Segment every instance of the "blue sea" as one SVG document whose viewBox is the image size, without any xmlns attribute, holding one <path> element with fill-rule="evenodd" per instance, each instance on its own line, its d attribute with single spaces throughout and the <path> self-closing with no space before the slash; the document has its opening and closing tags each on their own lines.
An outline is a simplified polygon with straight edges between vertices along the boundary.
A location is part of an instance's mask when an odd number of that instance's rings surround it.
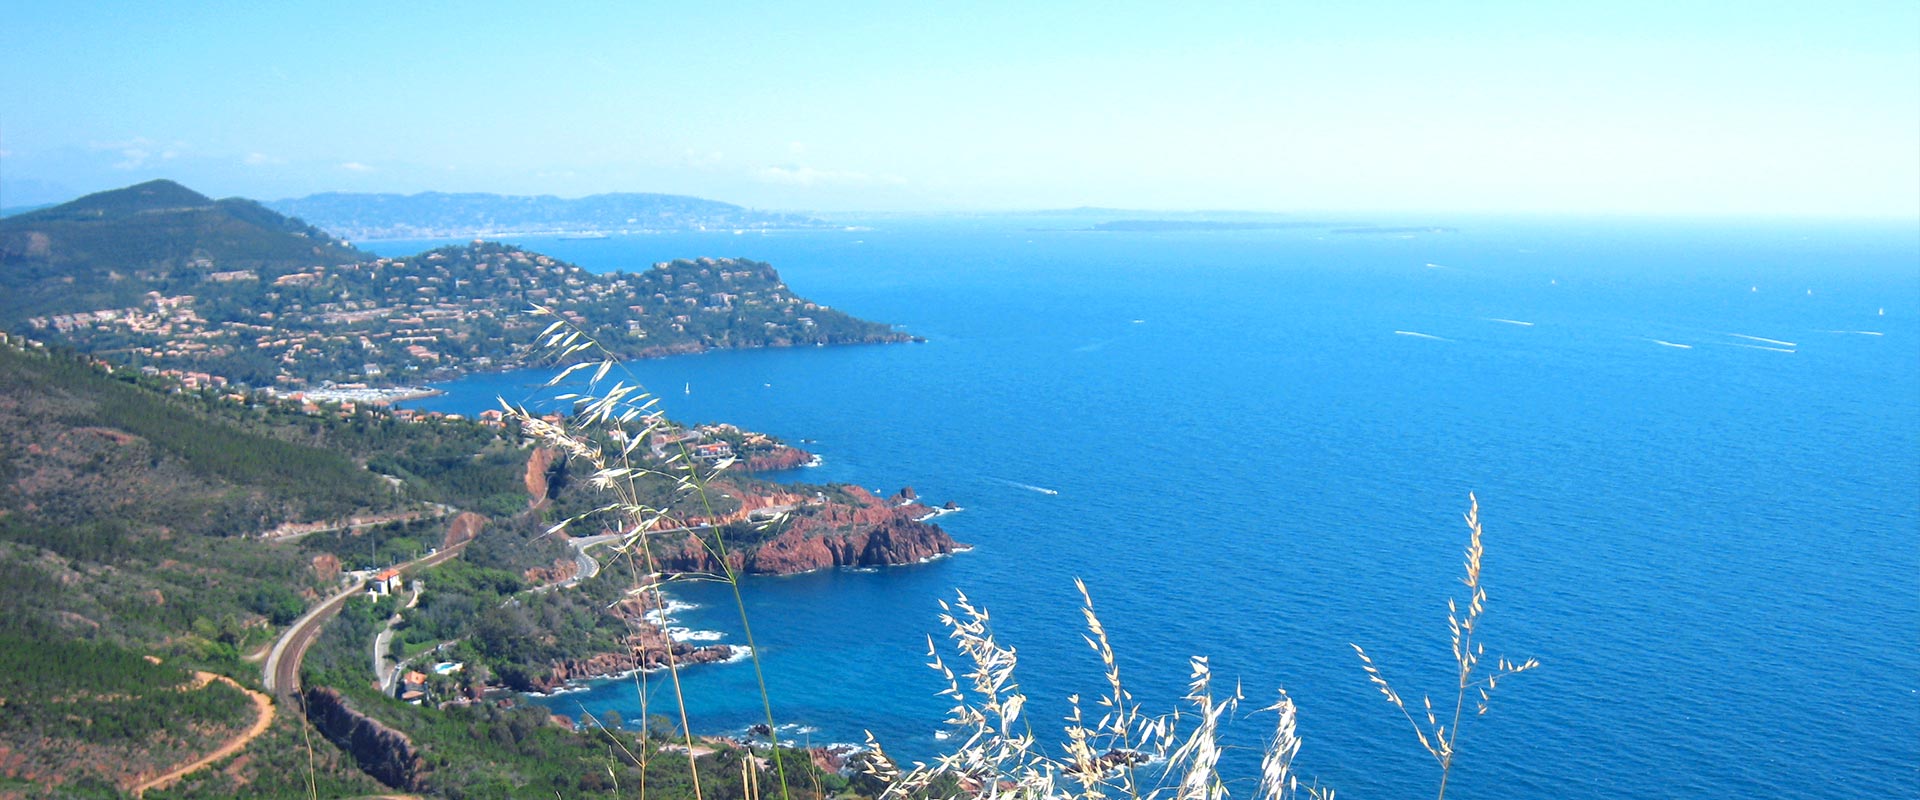
<svg viewBox="0 0 1920 800">
<path fill-rule="evenodd" d="M 851 230 L 516 240 L 597 271 L 638 270 L 674 257 L 741 256 L 770 262 L 807 298 L 926 337 L 925 344 L 710 353 L 629 365 L 676 419 L 731 422 L 805 443 L 825 464 L 776 478 L 850 482 L 965 507 L 938 521 L 974 551 L 919 566 L 748 580 L 742 589 L 778 719 L 790 736 L 819 744 L 877 738 L 893 752 L 923 758 L 942 748 L 942 680 L 925 666 L 928 637 L 943 641 L 936 602 L 960 591 L 991 611 L 995 635 L 1017 648 L 1034 731 L 1055 742 L 1069 693 L 1094 698 L 1103 690 L 1099 661 L 1083 641 L 1073 577 L 1088 583 L 1129 685 L 1150 712 L 1176 708 L 1193 654 L 1210 657 L 1218 693 L 1245 692 L 1224 765 L 1235 795 L 1249 797 L 1279 688 L 1299 703 L 1300 771 L 1349 798 L 1410 798 L 1433 792 L 1439 772 L 1403 717 L 1370 686 L 1349 643 L 1362 644 L 1404 696 L 1452 704 L 1446 597 L 1459 594 L 1469 492 L 1478 495 L 1485 529 L 1486 654 L 1539 658 L 1540 669 L 1499 685 L 1487 715 L 1466 720 L 1450 789 L 1472 798 L 1920 797 L 1920 228 L 1913 222 L 1469 218 L 1387 221 L 1450 226 L 1453 232 L 1341 234 L 1325 229 L 1149 233 L 1085 232 L 1093 217 L 874 218 Z M 698 733 L 740 733 L 763 717 L 750 664 L 688 669 L 684 686 Z M 468 412 L 532 396 L 544 373 L 470 376 L 419 407 Z M 682 624 L 742 643 L 740 617 L 725 586 L 681 586 Z M 643 711 L 633 682 L 620 681 L 540 700 L 563 714 Z M 650 677 L 648 712 L 672 707 L 664 676 Z M 382 252 L 413 253 L 426 243 L 386 242 Z"/>
</svg>

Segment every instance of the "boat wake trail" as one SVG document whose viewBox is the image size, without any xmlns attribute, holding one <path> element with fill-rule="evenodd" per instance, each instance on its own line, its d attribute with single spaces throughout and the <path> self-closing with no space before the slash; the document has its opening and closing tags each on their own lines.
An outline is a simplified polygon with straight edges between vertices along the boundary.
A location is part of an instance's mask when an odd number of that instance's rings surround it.
<svg viewBox="0 0 1920 800">
<path fill-rule="evenodd" d="M 1399 335 L 1425 339 L 1450 342 L 1453 340 L 1438 336 L 1420 332 L 1400 330 L 1396 330 L 1392 333 Z"/>
<path fill-rule="evenodd" d="M 1526 327 L 1533 327 L 1535 323 L 1531 322 L 1502 318 L 1483 318 L 1487 321 L 1512 325 Z"/>
<path fill-rule="evenodd" d="M 1825 332 L 1833 334 L 1859 335 L 1872 336 L 1885 336 L 1882 332 L 1877 331 L 1855 330 L 1831 330 Z"/>
<path fill-rule="evenodd" d="M 1797 347 L 1796 343 L 1787 341 L 1736 333 L 1727 333 L 1728 336 L 1774 345 L 1780 347 Z"/>
<path fill-rule="evenodd" d="M 996 481 L 1010 486 L 1048 495 L 1060 495 L 1057 490 L 1000 478 L 992 478 Z"/>
<path fill-rule="evenodd" d="M 1760 345 L 1751 345 L 1735 343 L 1733 346 L 1746 348 L 1785 353 L 1796 353 L 1797 349 L 1766 346 Z"/>
<path fill-rule="evenodd" d="M 1649 338 L 1648 340 L 1660 345 L 1673 348 L 1686 349 L 1692 349 L 1692 345 L 1671 342 L 1655 338 Z"/>
</svg>

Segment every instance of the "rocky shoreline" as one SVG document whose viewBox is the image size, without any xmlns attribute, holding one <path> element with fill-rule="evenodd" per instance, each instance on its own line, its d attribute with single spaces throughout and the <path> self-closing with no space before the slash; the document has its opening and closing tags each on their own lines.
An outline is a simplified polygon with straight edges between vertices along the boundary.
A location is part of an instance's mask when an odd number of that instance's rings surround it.
<svg viewBox="0 0 1920 800">
<path fill-rule="evenodd" d="M 636 589 L 609 611 L 628 623 L 634 632 L 625 638 L 623 651 L 598 654 L 578 659 L 564 659 L 551 662 L 546 674 L 533 681 L 532 692 L 551 694 L 576 684 L 601 679 L 622 677 L 637 672 L 731 661 L 745 653 L 745 648 L 722 644 L 698 646 L 674 639 L 657 608 L 657 587 L 648 586 Z"/>
<path fill-rule="evenodd" d="M 727 569 L 738 574 L 789 575 L 836 567 L 882 567 L 919 563 L 966 549 L 938 526 L 924 521 L 939 512 L 920 503 L 910 487 L 884 500 L 861 488 L 848 486 L 844 491 L 852 502 L 801 504 L 786 520 L 782 531 L 766 541 L 726 552 Z M 717 573 L 723 571 L 711 549 L 690 532 L 676 539 L 661 541 L 654 554 L 660 570 L 675 573 Z"/>
<path fill-rule="evenodd" d="M 916 564 L 971 549 L 924 519 L 941 511 L 919 503 L 911 487 L 885 500 L 859 487 L 847 487 L 854 504 L 826 503 L 790 518 L 781 533 L 759 544 L 727 553 L 728 567 L 736 574 L 789 575 L 831 568 L 868 568 Z M 749 652 L 744 646 L 721 644 L 698 645 L 675 638 L 660 604 L 657 585 L 636 588 L 608 611 L 626 622 L 632 631 L 619 651 L 551 662 L 547 673 L 533 681 L 532 692 L 550 694 L 588 682 L 674 666 L 720 663 L 741 659 Z M 659 542 L 655 553 L 656 565 L 664 574 L 721 572 L 711 550 L 688 532 Z"/>
</svg>

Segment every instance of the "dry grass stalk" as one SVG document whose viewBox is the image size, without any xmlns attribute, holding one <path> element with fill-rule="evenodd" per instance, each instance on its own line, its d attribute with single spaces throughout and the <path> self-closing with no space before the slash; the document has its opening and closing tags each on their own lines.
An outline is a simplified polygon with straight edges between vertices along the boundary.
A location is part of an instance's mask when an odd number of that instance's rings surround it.
<svg viewBox="0 0 1920 800">
<path fill-rule="evenodd" d="M 1184 740 L 1176 740 L 1177 713 L 1157 718 L 1143 714 L 1120 678 L 1117 661 L 1085 586 L 1080 584 L 1089 646 L 1101 657 L 1108 688 L 1097 702 L 1105 710 L 1099 720 L 1087 721 L 1078 696 L 1071 696 L 1062 756 L 1052 756 L 1036 745 L 1036 736 L 1021 714 L 1028 700 L 1013 677 L 1018 658 L 1013 648 L 1001 644 L 991 631 L 989 614 L 960 593 L 952 604 L 943 601 L 941 618 L 959 655 L 971 666 L 958 674 L 929 637 L 929 666 L 941 674 L 947 686 L 939 693 L 955 701 L 945 721 L 966 738 L 950 752 L 902 771 L 869 734 L 872 753 L 868 771 L 888 784 L 884 798 L 922 797 L 948 778 L 967 797 L 991 800 L 1095 799 L 1116 796 L 1154 800 L 1171 793 L 1176 800 L 1224 800 L 1228 791 L 1216 768 L 1224 749 L 1219 740 L 1220 727 L 1242 700 L 1238 690 L 1224 699 L 1214 698 L 1208 659 L 1193 657 L 1187 699 L 1195 724 Z M 1150 759 L 1165 759 L 1164 785 L 1144 786 L 1137 774 L 1137 763 Z"/>
<path fill-rule="evenodd" d="M 1218 771 L 1221 726 L 1244 699 L 1238 689 L 1222 700 L 1213 697 L 1211 668 L 1205 656 L 1192 657 L 1187 701 L 1194 729 L 1175 746 L 1178 712 L 1158 717 L 1145 714 L 1122 682 L 1116 656 L 1084 583 L 1076 579 L 1088 632 L 1082 637 L 1101 660 L 1107 687 L 1097 699 L 1100 719 L 1088 721 L 1077 695 L 1070 696 L 1062 757 L 1042 750 L 1023 712 L 1028 699 L 1015 679 L 1016 651 L 995 639 L 988 614 L 960 592 L 953 603 L 941 602 L 941 621 L 968 668 L 957 674 L 928 637 L 929 666 L 941 674 L 946 686 L 938 693 L 954 701 L 945 722 L 967 737 L 951 752 L 903 770 L 869 733 L 866 771 L 884 782 L 883 800 L 929 797 L 947 779 L 967 797 L 994 800 L 1102 800 L 1117 795 L 1136 800 L 1157 800 L 1170 791 L 1174 800 L 1225 800 L 1229 792 Z M 665 423 L 650 395 L 621 381 L 602 393 L 596 391 L 617 361 L 575 325 L 549 309 L 537 306 L 533 313 L 555 317 L 540 338 L 562 360 L 596 349 L 603 358 L 569 365 L 547 383 L 553 387 L 577 372 L 592 370 L 588 393 L 559 395 L 577 407 L 571 420 L 557 424 L 510 405 L 506 408 L 530 438 L 591 466 L 591 485 L 614 496 L 614 502 L 551 526 L 555 533 L 590 515 L 613 514 L 629 536 L 613 548 L 639 573 L 636 559 L 643 563 L 657 607 L 666 607 L 651 546 L 654 532 L 672 524 L 665 510 L 640 502 L 636 480 L 665 476 L 678 491 L 696 495 L 713 518 L 699 470 L 684 447 L 660 468 L 636 463 L 631 453 Z M 1445 723 L 1429 697 L 1423 697 L 1419 719 L 1361 646 L 1352 644 L 1371 683 L 1406 717 L 1419 742 L 1440 767 L 1439 798 L 1443 800 L 1459 738 L 1460 719 L 1471 693 L 1478 714 L 1484 714 L 1499 679 L 1536 668 L 1538 661 L 1497 659 L 1491 672 L 1480 669 L 1485 650 L 1477 635 L 1487 596 L 1480 579 L 1484 550 L 1477 499 L 1470 495 L 1469 540 L 1464 559 L 1465 611 L 1450 597 L 1448 627 L 1456 669 L 1456 697 Z M 1288 800 L 1302 788 L 1293 763 L 1300 748 L 1294 701 L 1283 690 L 1274 706 L 1276 730 L 1263 755 L 1258 793 L 1262 800 Z M 667 654 L 696 797 L 700 795 L 692 735 L 671 647 Z M 739 602 L 739 583 L 718 536 L 694 539 L 710 550 L 722 573 L 703 577 L 730 583 Z M 1160 783 L 1147 788 L 1136 775 L 1137 760 L 1163 757 L 1167 767 Z M 753 659 L 770 730 L 776 730 L 756 650 Z M 755 773 L 743 763 L 743 791 L 757 800 L 760 790 Z M 1334 790 L 1309 784 L 1305 790 L 1313 800 L 1333 800 Z M 787 792 L 784 764 L 780 773 L 782 796 Z"/>
<path fill-rule="evenodd" d="M 610 547 L 616 558 L 626 558 L 631 574 L 652 576 L 644 584 L 636 580 L 635 591 L 649 592 L 655 608 L 669 608 L 661 587 L 665 582 L 652 549 L 656 532 L 689 527 L 670 518 L 668 510 L 643 501 L 638 483 L 644 479 L 666 479 L 674 495 L 696 498 L 712 520 L 715 515 L 705 488 L 709 479 L 732 464 L 732 458 L 714 464 L 705 476 L 683 444 L 659 466 L 636 460 L 633 453 L 667 424 L 655 398 L 638 385 L 619 381 L 604 390 L 600 387 L 619 360 L 571 321 L 544 306 L 535 306 L 530 313 L 554 318 L 537 339 L 561 363 L 584 353 L 596 353 L 600 358 L 569 364 L 545 383 L 554 388 L 576 373 L 591 370 L 587 391 L 562 393 L 554 399 L 574 404 L 572 415 L 559 423 L 502 401 L 507 416 L 517 422 L 528 439 L 565 453 L 569 459 L 584 462 L 591 470 L 587 484 L 613 498 L 612 502 L 553 524 L 546 533 L 556 533 L 589 518 L 613 518 L 626 537 Z M 769 731 L 777 730 L 737 577 L 730 566 L 722 538 L 690 537 L 709 550 L 721 570 L 720 574 L 681 577 L 722 581 L 733 587 L 760 688 Z M 694 740 L 681 685 L 677 657 L 669 645 L 665 653 L 696 798 L 702 797 Z M 773 755 L 779 771 L 782 797 L 787 797 L 787 780 L 778 740 L 770 733 Z"/>
<path fill-rule="evenodd" d="M 1421 718 L 1417 719 L 1374 662 L 1358 644 L 1352 644 L 1370 680 L 1403 715 L 1412 727 L 1420 744 L 1435 760 L 1441 771 L 1437 797 L 1443 800 L 1457 750 L 1462 715 L 1471 695 L 1478 715 L 1488 711 L 1491 693 L 1501 678 L 1538 668 L 1538 660 L 1530 658 L 1518 662 L 1496 658 L 1494 670 L 1480 672 L 1485 648 L 1478 638 L 1480 620 L 1485 610 L 1487 597 L 1481 578 L 1482 561 L 1484 556 L 1483 529 L 1479 519 L 1477 498 L 1470 494 L 1470 510 L 1464 516 L 1471 535 L 1464 556 L 1466 611 L 1462 613 L 1455 598 L 1448 598 L 1448 627 L 1456 671 L 1456 694 L 1451 711 L 1444 724 L 1430 697 L 1422 697 Z"/>
<path fill-rule="evenodd" d="M 1107 686 L 1096 702 L 1101 718 L 1089 721 L 1078 694 L 1070 696 L 1060 757 L 1043 753 L 1019 715 L 1026 702 L 1014 678 L 1016 653 L 993 636 L 988 614 L 961 593 L 953 604 L 943 603 L 941 618 L 959 654 L 971 667 L 957 674 L 929 637 L 929 665 L 941 674 L 947 686 L 939 693 L 955 701 L 946 721 L 967 737 L 952 752 L 902 770 L 868 734 L 873 757 L 867 770 L 887 784 L 884 800 L 940 796 L 933 790 L 948 778 L 964 797 L 1099 800 L 1116 796 L 1154 800 L 1225 800 L 1229 792 L 1217 769 L 1224 750 L 1219 733 L 1243 697 L 1237 689 L 1224 699 L 1213 696 L 1211 666 L 1205 657 L 1192 657 L 1185 711 L 1156 717 L 1145 714 L 1122 683 L 1115 653 L 1084 583 L 1076 579 L 1088 632 L 1082 638 L 1100 659 Z M 1466 610 L 1450 600 L 1449 627 L 1457 668 L 1456 706 L 1444 724 L 1430 700 L 1423 699 L 1421 724 L 1363 649 L 1355 646 L 1370 681 L 1408 718 L 1421 745 L 1442 766 L 1441 798 L 1458 741 L 1459 718 L 1471 692 L 1479 713 L 1485 713 L 1490 692 L 1501 678 L 1536 668 L 1538 662 L 1497 660 L 1491 673 L 1481 665 L 1484 649 L 1477 636 L 1487 597 L 1481 583 L 1482 535 L 1476 498 L 1465 517 L 1471 533 L 1465 556 Z M 1314 800 L 1334 800 L 1335 791 L 1301 781 L 1294 763 L 1301 747 L 1295 701 L 1282 690 L 1279 699 L 1262 711 L 1275 713 L 1275 730 L 1263 753 L 1257 794 L 1261 800 L 1289 800 L 1303 793 Z M 1167 759 L 1164 773 L 1154 786 L 1139 782 L 1135 770 L 1136 755 Z M 1178 738 L 1174 723 L 1188 718 L 1191 730 Z"/>
</svg>

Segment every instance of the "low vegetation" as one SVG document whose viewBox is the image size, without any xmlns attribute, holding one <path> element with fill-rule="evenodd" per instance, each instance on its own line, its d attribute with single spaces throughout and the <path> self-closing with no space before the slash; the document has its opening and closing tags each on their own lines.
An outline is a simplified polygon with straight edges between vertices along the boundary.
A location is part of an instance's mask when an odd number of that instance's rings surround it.
<svg viewBox="0 0 1920 800">
<path fill-rule="evenodd" d="M 156 774 L 211 749 L 248 726 L 254 719 L 254 706 L 242 691 L 223 681 L 200 682 L 184 667 L 148 659 L 135 652 L 109 643 L 63 640 L 20 630 L 0 632 L 0 776 L 0 795 L 14 791 L 70 797 L 115 796 L 140 777 Z"/>
</svg>

